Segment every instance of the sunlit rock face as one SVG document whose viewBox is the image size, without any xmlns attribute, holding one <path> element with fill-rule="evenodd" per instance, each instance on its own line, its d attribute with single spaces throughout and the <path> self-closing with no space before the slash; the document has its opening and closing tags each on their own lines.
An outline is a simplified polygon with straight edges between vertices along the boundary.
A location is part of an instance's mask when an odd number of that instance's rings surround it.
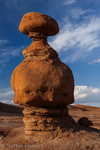
<svg viewBox="0 0 100 150">
<path fill-rule="evenodd" d="M 38 107 L 38 108 L 40 112 L 42 107 L 44 111 L 45 108 L 47 110 L 44 112 L 48 112 L 47 109 L 50 108 L 49 112 L 53 109 L 55 108 L 55 112 L 57 108 L 62 109 L 65 111 L 66 105 L 70 104 L 74 102 L 74 94 L 73 96 L 74 88 L 74 81 L 72 72 L 68 66 L 61 62 L 56 51 L 52 48 L 51 48 L 47 42 L 47 36 L 51 36 L 57 34 L 59 31 L 59 27 L 56 21 L 52 18 L 46 15 L 39 13 L 33 12 L 31 12 L 24 15 L 19 26 L 19 30 L 24 34 L 28 34 L 31 39 L 33 40 L 32 44 L 22 51 L 25 58 L 22 63 L 17 66 L 12 74 L 11 81 L 11 86 L 15 93 L 14 96 L 14 101 L 15 103 L 30 107 L 36 110 L 34 107 Z M 61 118 L 60 111 L 59 109 L 59 113 L 55 113 Z M 28 114 L 30 114 L 29 109 L 25 108 L 28 112 Z M 51 115 L 51 119 L 52 117 L 54 115 Z M 28 130 L 29 128 L 30 127 L 26 128 Z M 56 119 L 52 119 L 50 120 L 54 120 Z M 68 112 L 65 113 L 68 114 Z M 32 116 L 31 114 L 30 117 Z M 25 123 L 25 118 L 24 121 Z M 59 120 L 58 123 L 59 125 Z"/>
<path fill-rule="evenodd" d="M 73 103 L 74 99 L 73 94 L 73 80 L 71 71 L 68 66 L 64 65 L 59 59 L 53 60 L 48 59 L 48 61 L 44 60 L 36 59 L 35 61 L 34 59 L 30 61 L 30 60 L 26 59 L 28 60 L 24 60 L 15 70 L 12 76 L 12 81 L 13 89 L 15 90 L 14 101 L 15 103 L 28 106 L 37 106 L 41 107 L 48 106 L 62 106 Z"/>
</svg>

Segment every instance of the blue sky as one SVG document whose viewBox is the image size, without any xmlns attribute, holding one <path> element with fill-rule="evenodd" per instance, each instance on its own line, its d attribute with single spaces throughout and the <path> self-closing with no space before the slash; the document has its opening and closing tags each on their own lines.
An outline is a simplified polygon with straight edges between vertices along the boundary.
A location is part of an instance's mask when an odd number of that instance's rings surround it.
<svg viewBox="0 0 100 150">
<path fill-rule="evenodd" d="M 43 13 L 52 17 L 58 22 L 60 30 L 58 34 L 54 36 L 48 38 L 48 42 L 58 53 L 60 59 L 70 67 L 73 73 L 75 82 L 75 93 L 74 91 L 75 99 L 75 104 L 79 103 L 80 104 L 91 105 L 100 107 L 100 0 L 59 0 L 53 1 L 55 0 L 0 0 L 0 101 L 6 103 L 13 104 L 13 92 L 11 88 L 10 83 L 11 75 L 16 66 L 22 62 L 24 58 L 22 54 L 22 50 L 26 47 L 30 45 L 32 41 L 28 36 L 23 34 L 19 32 L 18 27 L 22 17 L 25 13 L 30 12 L 38 12 Z"/>
</svg>

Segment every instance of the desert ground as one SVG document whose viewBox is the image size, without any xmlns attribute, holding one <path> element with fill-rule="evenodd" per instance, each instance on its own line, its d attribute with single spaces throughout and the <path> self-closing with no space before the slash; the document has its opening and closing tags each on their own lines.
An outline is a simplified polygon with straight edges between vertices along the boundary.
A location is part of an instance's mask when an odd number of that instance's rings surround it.
<svg viewBox="0 0 100 150">
<path fill-rule="evenodd" d="M 36 149 L 41 150 L 39 149 L 48 150 L 100 150 L 100 108 L 90 106 L 78 105 L 69 105 L 68 107 L 70 116 L 75 120 L 77 125 L 75 127 L 65 130 L 59 130 L 54 132 L 41 134 L 39 133 L 35 133 L 33 137 L 28 139 L 26 139 L 24 132 L 23 114 L 22 113 L 23 109 L 24 108 L 18 105 L 9 105 L 1 103 L 0 104 L 0 150 L 6 150 L 10 149 L 17 150 L 31 150 Z M 93 126 L 89 127 L 83 126 L 78 124 L 78 120 L 82 117 L 86 117 L 93 122 Z"/>
</svg>

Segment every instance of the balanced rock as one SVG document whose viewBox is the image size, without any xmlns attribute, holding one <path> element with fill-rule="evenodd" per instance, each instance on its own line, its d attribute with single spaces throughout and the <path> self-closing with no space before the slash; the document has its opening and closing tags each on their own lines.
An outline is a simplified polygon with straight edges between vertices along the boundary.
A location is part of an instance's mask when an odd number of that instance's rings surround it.
<svg viewBox="0 0 100 150">
<path fill-rule="evenodd" d="M 78 122 L 80 125 L 87 126 L 92 126 L 93 124 L 87 117 L 83 117 L 79 119 Z"/>
<path fill-rule="evenodd" d="M 62 128 L 71 127 L 72 127 L 75 122 L 74 121 L 69 115 L 68 112 L 67 105 L 73 103 L 74 101 L 74 80 L 73 75 L 71 70 L 68 66 L 61 62 L 56 51 L 52 48 L 50 46 L 47 42 L 47 36 L 56 35 L 59 31 L 59 27 L 56 21 L 50 17 L 40 13 L 32 12 L 24 15 L 19 26 L 19 30 L 24 34 L 28 34 L 31 39 L 33 40 L 32 44 L 23 50 L 23 54 L 25 58 L 22 63 L 17 66 L 12 74 L 11 81 L 11 86 L 15 93 L 14 96 L 14 102 L 18 104 L 23 105 L 25 106 L 25 110 L 23 111 L 24 115 L 25 131 L 26 134 L 33 134 L 33 132 L 38 131 L 49 130 L 47 131 L 56 130 L 58 126 Z"/>
<path fill-rule="evenodd" d="M 36 13 L 32 12 L 34 13 L 29 13 L 23 16 L 22 20 L 19 27 L 20 31 L 27 34 L 32 31 L 33 37 L 32 35 L 33 42 L 30 46 L 26 48 L 23 52 L 25 59 L 19 66 L 17 66 L 12 75 L 11 82 L 12 89 L 15 91 L 14 100 L 15 103 L 27 106 L 36 106 L 40 107 L 49 106 L 65 106 L 74 102 L 74 97 L 73 93 L 74 89 L 74 81 L 73 77 L 72 72 L 68 66 L 61 62 L 56 51 L 54 50 L 49 46 L 45 37 L 42 37 L 42 34 L 49 35 L 49 31 L 52 35 L 58 32 L 58 26 L 55 20 L 52 19 L 52 18 L 40 13 Z M 31 25 L 29 17 L 33 17 L 32 21 Z M 26 28 L 27 26 L 28 28 L 28 33 L 24 32 Z M 24 23 L 25 18 L 26 20 L 26 26 Z M 36 33 L 37 33 L 39 37 L 37 37 Z M 47 26 L 48 28 L 44 27 Z M 37 29 L 39 28 L 40 30 Z M 35 32 L 35 37 L 34 35 Z M 53 29 L 54 26 L 54 30 Z"/>
<path fill-rule="evenodd" d="M 26 13 L 23 17 L 19 26 L 19 31 L 25 34 L 30 35 L 30 32 L 39 32 L 47 36 L 52 36 L 58 33 L 59 31 L 59 27 L 56 21 L 52 18 L 44 14 L 37 12 L 28 12 L 30 13 Z"/>
</svg>

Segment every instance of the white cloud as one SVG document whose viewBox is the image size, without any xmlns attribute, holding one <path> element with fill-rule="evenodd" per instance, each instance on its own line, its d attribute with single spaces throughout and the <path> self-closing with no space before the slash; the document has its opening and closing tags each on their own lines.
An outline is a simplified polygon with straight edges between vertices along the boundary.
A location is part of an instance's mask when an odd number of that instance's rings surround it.
<svg viewBox="0 0 100 150">
<path fill-rule="evenodd" d="M 76 97 L 79 99 L 84 98 L 88 95 L 86 94 L 81 94 Z"/>
<path fill-rule="evenodd" d="M 5 97 L 12 96 L 14 94 L 13 90 L 9 90 L 2 93 L 1 91 L 0 93 L 0 97 Z"/>
<path fill-rule="evenodd" d="M 8 88 L 0 89 L 0 102 L 8 104 L 16 104 L 13 102 L 14 92 L 9 86 Z"/>
<path fill-rule="evenodd" d="M 80 18 L 78 17 L 85 15 L 85 14 L 94 12 L 94 11 L 89 9 L 85 10 L 83 10 L 80 8 L 75 8 L 70 11 L 72 17 L 78 19 Z"/>
<path fill-rule="evenodd" d="M 7 42 L 9 41 L 0 39 L 0 46 L 5 45 L 3 44 L 9 43 Z"/>
<path fill-rule="evenodd" d="M 14 94 L 13 90 L 9 87 L 9 88 L 0 89 L 0 102 L 7 103 L 12 103 L 12 101 Z"/>
<path fill-rule="evenodd" d="M 11 46 L 12 47 L 2 46 L 5 48 L 0 47 L 1 48 L 0 51 L 0 66 L 1 64 L 0 72 L 2 69 L 2 67 L 7 66 L 7 62 L 10 62 L 8 61 L 14 57 L 19 56 L 22 51 L 24 47 L 22 46 L 18 48 L 19 47 L 15 47 Z"/>
<path fill-rule="evenodd" d="M 100 63 L 100 59 L 96 59 L 98 60 L 95 60 L 92 62 L 87 63 L 90 64 Z"/>
<path fill-rule="evenodd" d="M 20 54 L 25 47 L 25 46 L 16 47 L 12 46 L 8 46 L 5 44 L 9 43 L 9 41 L 0 39 L 0 74 L 2 71 L 3 67 L 5 67 L 9 64 L 7 64 L 9 61 L 10 60 L 14 57 L 19 56 L 17 55 L 21 55 Z"/>
<path fill-rule="evenodd" d="M 77 0 L 67 0 L 63 2 L 64 5 L 68 5 L 73 3 Z"/>
<path fill-rule="evenodd" d="M 98 88 L 89 87 L 85 86 L 76 86 L 75 89 L 74 93 L 75 99 L 75 103 L 83 104 L 92 105 L 96 106 L 98 103 L 100 107 L 100 89 Z"/>
<path fill-rule="evenodd" d="M 12 101 L 10 100 L 0 100 L 2 103 L 11 104 L 15 104 L 12 99 Z"/>
<path fill-rule="evenodd" d="M 3 98 L 1 97 L 5 98 L 12 97 L 14 94 L 13 90 L 9 87 L 10 88 L 0 89 L 0 98 Z"/>
<path fill-rule="evenodd" d="M 63 26 L 62 24 L 62 27 L 59 34 L 53 38 L 53 40 L 48 43 L 53 47 L 53 48 L 59 52 L 62 51 L 63 53 L 66 52 L 70 52 L 69 56 L 66 57 L 62 60 L 65 62 L 69 62 L 67 61 L 73 62 L 77 60 L 78 59 L 83 59 L 87 57 L 94 49 L 100 47 L 100 43 L 99 39 L 100 35 L 100 18 L 97 18 L 93 16 L 89 19 L 84 21 L 85 22 L 79 23 L 80 24 L 68 22 L 68 18 L 66 23 L 65 21 Z"/>
<path fill-rule="evenodd" d="M 100 63 L 100 59 L 96 59 L 98 60 L 95 60 L 95 63 Z"/>
</svg>

